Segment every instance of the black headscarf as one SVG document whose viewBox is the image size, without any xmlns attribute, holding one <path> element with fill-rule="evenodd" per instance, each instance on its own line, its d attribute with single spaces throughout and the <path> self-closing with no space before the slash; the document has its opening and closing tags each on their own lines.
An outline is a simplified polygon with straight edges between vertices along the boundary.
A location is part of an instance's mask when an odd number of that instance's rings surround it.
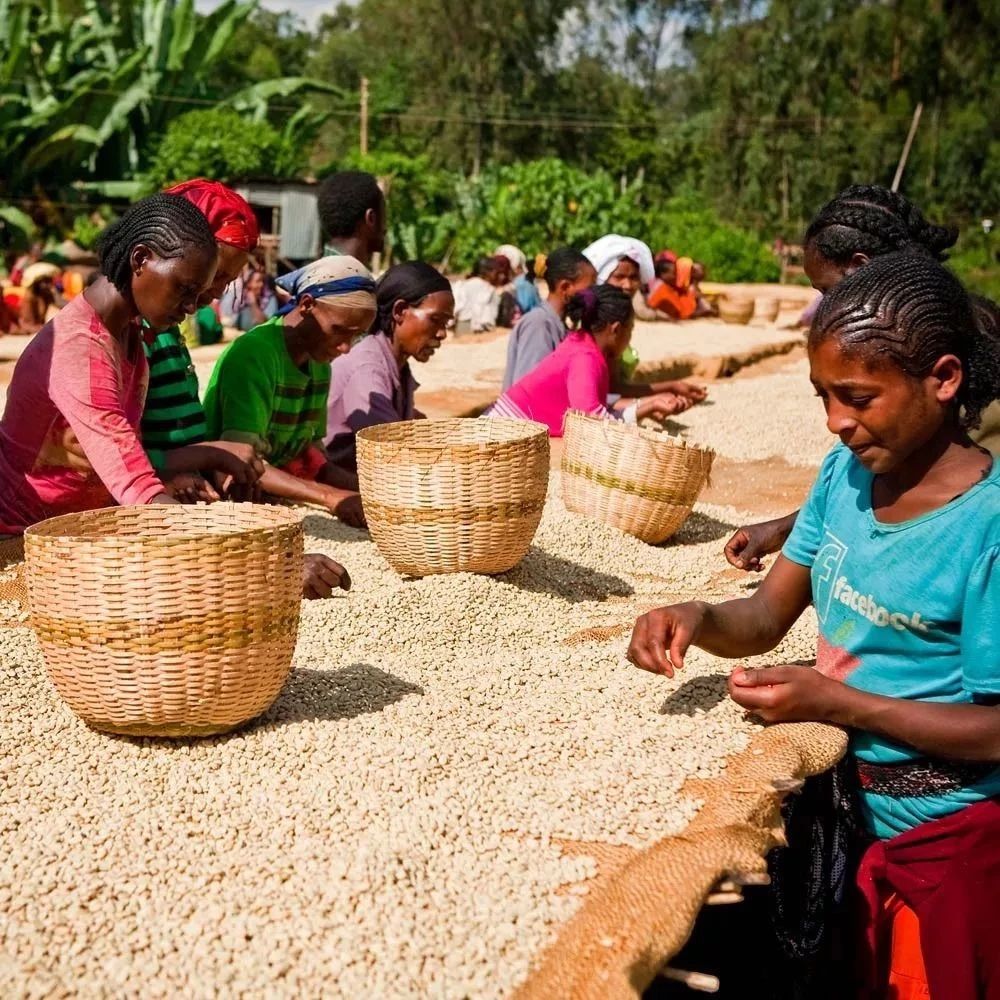
<svg viewBox="0 0 1000 1000">
<path fill-rule="evenodd" d="M 411 305 L 416 305 L 426 297 L 437 292 L 451 292 L 451 285 L 447 278 L 429 264 L 421 261 L 410 261 L 393 266 L 378 281 L 376 286 L 377 314 L 371 332 L 392 335 L 392 313 L 396 302 L 402 300 Z"/>
</svg>

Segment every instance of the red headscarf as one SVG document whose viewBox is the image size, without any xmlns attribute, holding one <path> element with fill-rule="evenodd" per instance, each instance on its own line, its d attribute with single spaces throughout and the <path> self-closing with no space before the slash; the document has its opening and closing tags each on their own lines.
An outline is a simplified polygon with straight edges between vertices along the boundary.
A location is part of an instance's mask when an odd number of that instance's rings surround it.
<svg viewBox="0 0 1000 1000">
<path fill-rule="evenodd" d="M 256 248 L 260 236 L 258 223 L 252 209 L 245 199 L 231 189 L 216 181 L 199 178 L 183 182 L 166 190 L 167 194 L 182 196 L 199 209 L 206 218 L 213 231 L 216 240 L 248 252 Z"/>
</svg>

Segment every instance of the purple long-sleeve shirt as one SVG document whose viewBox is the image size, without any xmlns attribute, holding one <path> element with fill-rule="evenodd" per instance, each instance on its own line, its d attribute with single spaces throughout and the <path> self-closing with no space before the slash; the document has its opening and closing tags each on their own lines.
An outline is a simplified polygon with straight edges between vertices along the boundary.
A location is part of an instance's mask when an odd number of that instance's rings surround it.
<svg viewBox="0 0 1000 1000">
<path fill-rule="evenodd" d="M 407 363 L 400 367 L 393 353 L 389 339 L 384 334 L 376 333 L 365 337 L 332 364 L 327 427 L 327 451 L 332 462 L 349 471 L 357 471 L 355 437 L 358 431 L 369 426 L 414 418 L 414 395 L 418 385 Z"/>
</svg>

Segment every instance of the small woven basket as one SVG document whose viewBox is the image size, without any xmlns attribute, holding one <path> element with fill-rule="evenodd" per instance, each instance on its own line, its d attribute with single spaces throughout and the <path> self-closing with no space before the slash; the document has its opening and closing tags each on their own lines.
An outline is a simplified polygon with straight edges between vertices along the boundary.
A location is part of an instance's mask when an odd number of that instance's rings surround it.
<svg viewBox="0 0 1000 1000">
<path fill-rule="evenodd" d="M 563 501 L 568 510 L 614 526 L 650 544 L 658 544 L 668 539 L 683 525 L 708 478 L 714 458 L 714 451 L 690 445 L 662 433 L 572 411 L 566 416 L 561 473 Z"/>
<path fill-rule="evenodd" d="M 720 318 L 727 324 L 744 325 L 749 323 L 754 313 L 755 305 L 753 299 L 741 299 L 722 296 L 718 304 Z"/>
<path fill-rule="evenodd" d="M 526 553 L 540 521 L 547 489 L 549 466 L 549 440 L 546 426 L 528 420 L 464 419 L 400 421 L 366 428 L 357 434 L 358 469 L 362 499 L 370 533 L 383 556 L 400 574 L 418 577 L 434 574 L 465 572 L 496 574 L 514 567 Z"/>
<path fill-rule="evenodd" d="M 52 683 L 73 711 L 94 728 L 123 735 L 184 737 L 216 734 L 236 728 L 267 709 L 280 692 L 289 672 L 297 635 L 302 582 L 303 538 L 298 516 L 290 509 L 256 504 L 219 503 L 203 506 L 158 505 L 108 508 L 52 518 L 28 529 L 24 537 L 31 617 Z"/>
</svg>

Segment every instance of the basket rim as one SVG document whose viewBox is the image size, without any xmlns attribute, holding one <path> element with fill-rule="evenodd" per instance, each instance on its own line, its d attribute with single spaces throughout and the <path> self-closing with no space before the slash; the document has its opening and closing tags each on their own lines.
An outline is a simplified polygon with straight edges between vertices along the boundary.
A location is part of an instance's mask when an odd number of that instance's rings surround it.
<svg viewBox="0 0 1000 1000">
<path fill-rule="evenodd" d="M 712 447 L 693 443 L 674 435 L 666 434 L 636 425 L 626 425 L 623 421 L 605 419 L 579 410 L 568 410 L 565 419 L 565 427 L 574 418 L 583 421 L 596 429 L 597 425 L 603 425 L 604 431 L 642 440 L 654 445 L 675 448 L 714 457 L 716 453 Z"/>
<path fill-rule="evenodd" d="M 533 440 L 543 436 L 548 440 L 548 426 L 535 421 L 507 418 L 454 417 L 448 418 L 395 421 L 362 428 L 355 436 L 359 442 L 404 448 L 409 451 L 439 453 L 444 449 L 455 452 L 479 452 L 485 447 L 493 447 Z M 432 426 L 464 424 L 471 421 L 500 433 L 478 442 L 434 443 L 422 443 L 418 440 L 405 440 L 394 438 L 390 429 L 405 425 L 417 428 Z"/>
<path fill-rule="evenodd" d="M 146 504 L 142 505 L 115 506 L 59 515 L 39 522 L 26 528 L 24 534 L 25 539 L 61 540 L 89 544 L 111 541 L 123 541 L 138 542 L 143 540 L 141 536 L 120 535 L 110 532 L 99 534 L 85 534 L 74 531 L 67 532 L 60 530 L 69 520 L 75 522 L 99 513 L 103 517 L 116 518 L 122 516 L 124 511 L 171 510 L 179 506 L 183 509 L 185 505 L 163 504 Z M 154 536 L 156 541 L 162 544 L 168 540 L 205 541 L 235 536 L 245 536 L 272 532 L 279 529 L 301 525 L 301 515 L 294 508 L 259 504 L 220 501 L 205 507 L 265 507 L 272 513 L 278 515 L 276 523 L 217 531 L 194 531 L 176 534 Z"/>
</svg>

